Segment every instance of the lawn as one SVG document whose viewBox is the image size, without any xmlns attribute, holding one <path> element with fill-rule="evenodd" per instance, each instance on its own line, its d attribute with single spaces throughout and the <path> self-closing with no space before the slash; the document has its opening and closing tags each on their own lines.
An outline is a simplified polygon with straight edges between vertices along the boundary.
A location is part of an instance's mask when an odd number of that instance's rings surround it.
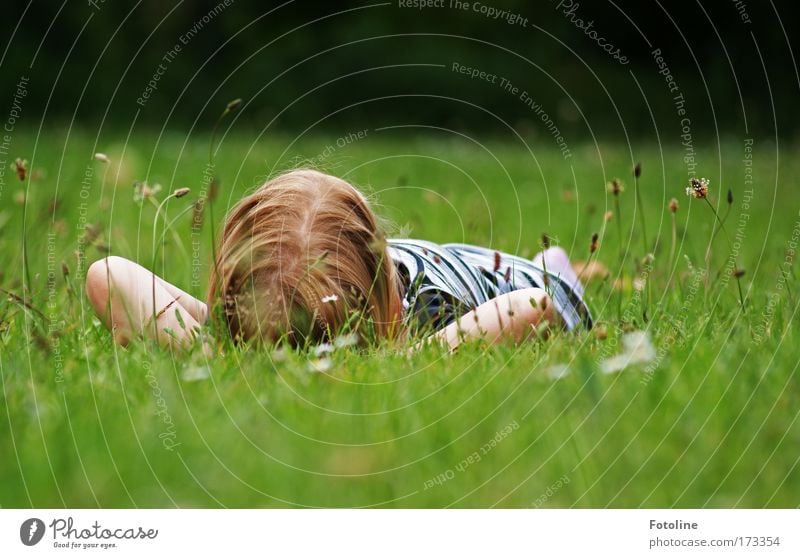
<svg viewBox="0 0 800 558">
<path fill-rule="evenodd" d="M 273 507 L 277 506 L 508 507 L 797 507 L 800 503 L 800 346 L 795 316 L 800 288 L 793 267 L 800 228 L 796 192 L 800 165 L 790 149 L 756 141 L 750 168 L 743 143 L 732 139 L 696 152 L 697 173 L 710 179 L 711 201 L 728 220 L 706 254 L 716 223 L 708 203 L 686 197 L 687 170 L 681 145 L 570 145 L 569 159 L 551 140 L 483 143 L 433 130 L 404 135 L 389 130 L 345 131 L 341 135 L 263 138 L 246 130 L 223 138 L 213 171 L 222 184 L 213 211 L 217 224 L 229 205 L 273 172 L 309 161 L 366 189 L 394 235 L 485 245 L 530 257 L 540 248 L 543 232 L 577 259 L 589 258 L 592 233 L 599 233 L 599 247 L 592 257 L 612 270 L 609 278 L 589 284 L 587 297 L 597 325 L 592 332 L 562 333 L 517 347 L 468 344 L 452 355 L 432 346 L 407 357 L 402 344 L 334 351 L 327 371 L 314 370 L 314 353 L 239 349 L 221 341 L 219 355 L 208 360 L 200 349 L 178 354 L 142 343 L 120 348 L 93 316 L 82 290 L 85 265 L 109 252 L 152 265 L 154 203 L 133 201 L 135 180 L 163 186 L 156 199 L 184 186 L 193 192 L 165 204 L 162 214 L 172 223 L 156 255 L 158 271 L 170 281 L 202 298 L 210 259 L 209 214 L 201 234 L 192 236 L 192 204 L 207 182 L 208 135 L 107 134 L 94 138 L 75 130 L 51 130 L 39 137 L 15 135 L 0 188 L 0 285 L 7 292 L 0 301 L 0 507 Z M 604 373 L 602 363 L 622 350 L 621 335 L 646 330 L 655 353 L 617 373 Z M 642 161 L 640 188 L 653 268 L 648 272 L 631 168 Z M 31 289 L 23 301 L 23 208 Z M 8 166 L 16 156 L 29 160 L 28 176 L 22 183 Z M 606 185 L 615 176 L 624 183 L 619 212 Z M 672 215 L 666 207 L 673 196 L 679 201 L 672 261 Z M 736 265 L 746 300 L 743 312 L 731 270 Z M 110 164 L 92 159 L 94 152 L 108 153 Z"/>
</svg>

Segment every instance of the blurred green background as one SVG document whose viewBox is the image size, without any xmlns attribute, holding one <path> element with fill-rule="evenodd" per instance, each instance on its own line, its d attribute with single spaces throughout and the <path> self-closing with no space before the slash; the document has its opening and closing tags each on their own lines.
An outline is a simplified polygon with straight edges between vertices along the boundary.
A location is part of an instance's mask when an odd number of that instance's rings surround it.
<svg viewBox="0 0 800 558">
<path fill-rule="evenodd" d="M 220 105 L 237 96 L 247 100 L 237 125 L 294 130 L 417 123 L 509 135 L 509 125 L 530 139 L 550 134 L 533 111 L 500 86 L 452 72 L 453 61 L 505 78 L 537 100 L 569 142 L 594 138 L 626 142 L 631 136 L 669 143 L 679 142 L 680 124 L 670 92 L 651 51 L 658 48 L 685 98 L 695 142 L 710 141 L 717 135 L 793 136 L 798 126 L 798 77 L 790 44 L 796 41 L 797 4 L 793 2 L 578 2 L 508 0 L 489 3 L 472 2 L 467 9 L 455 9 L 445 0 L 442 7 L 419 9 L 399 6 L 400 2 L 306 2 L 264 3 L 239 1 L 157 1 L 125 2 L 85 0 L 76 2 L 12 2 L 4 7 L 3 36 L 8 40 L 0 65 L 5 85 L 0 92 L 0 107 L 10 106 L 19 76 L 31 76 L 23 112 L 26 123 L 77 121 L 98 130 L 127 130 L 129 126 L 189 128 L 216 117 Z M 600 36 L 630 62 L 620 64 L 596 43 Z M 160 67 L 156 88 L 142 106 L 137 102 Z M 505 10 L 517 20 L 494 15 Z M 169 58 L 176 44 L 182 49 Z"/>
</svg>

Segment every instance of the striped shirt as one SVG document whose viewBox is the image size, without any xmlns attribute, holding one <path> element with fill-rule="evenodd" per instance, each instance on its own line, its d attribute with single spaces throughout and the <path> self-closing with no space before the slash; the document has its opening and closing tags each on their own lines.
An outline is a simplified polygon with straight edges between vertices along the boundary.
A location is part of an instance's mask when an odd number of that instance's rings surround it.
<svg viewBox="0 0 800 558">
<path fill-rule="evenodd" d="M 530 260 L 485 248 L 463 244 L 450 244 L 438 245 L 431 242 L 408 239 L 393 239 L 388 241 L 388 251 L 397 269 L 401 284 L 406 324 L 413 328 L 431 328 L 436 331 L 478 306 L 500 295 L 519 289 L 537 287 L 546 290 L 569 331 L 582 325 L 591 329 L 592 321 L 590 313 L 579 293 L 556 275 L 537 266 Z"/>
</svg>

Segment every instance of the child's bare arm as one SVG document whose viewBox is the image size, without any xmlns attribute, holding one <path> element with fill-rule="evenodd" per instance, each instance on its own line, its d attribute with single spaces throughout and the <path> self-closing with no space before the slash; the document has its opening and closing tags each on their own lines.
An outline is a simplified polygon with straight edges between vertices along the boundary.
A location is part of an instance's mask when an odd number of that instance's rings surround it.
<svg viewBox="0 0 800 558">
<path fill-rule="evenodd" d="M 160 343 L 169 344 L 176 340 L 182 344 L 189 344 L 193 339 L 195 328 L 205 321 L 207 309 L 205 304 L 155 275 L 138 264 L 120 257 L 113 256 L 94 262 L 87 272 L 86 289 L 89 300 L 98 316 L 113 333 L 116 341 L 124 344 L 139 336 L 152 339 L 157 337 Z"/>
<path fill-rule="evenodd" d="M 432 335 L 427 340 L 442 342 L 454 350 L 462 341 L 481 338 L 494 343 L 509 339 L 520 342 L 535 334 L 537 326 L 546 320 L 551 324 L 558 324 L 559 318 L 549 297 L 544 290 L 537 288 L 529 288 L 509 292 L 481 305 Z"/>
</svg>

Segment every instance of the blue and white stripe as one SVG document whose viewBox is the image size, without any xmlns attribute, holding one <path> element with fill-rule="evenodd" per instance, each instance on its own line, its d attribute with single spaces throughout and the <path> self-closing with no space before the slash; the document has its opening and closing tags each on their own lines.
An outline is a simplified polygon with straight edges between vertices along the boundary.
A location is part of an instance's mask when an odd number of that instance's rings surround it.
<svg viewBox="0 0 800 558">
<path fill-rule="evenodd" d="M 427 327 L 436 330 L 455 320 L 459 316 L 502 294 L 524 288 L 538 287 L 546 290 L 569 330 L 582 326 L 591 329 L 592 321 L 590 313 L 579 293 L 556 275 L 537 266 L 532 261 L 509 254 L 467 244 L 449 244 L 439 245 L 431 242 L 411 239 L 390 239 L 388 243 L 389 254 L 397 267 L 403 289 L 403 303 L 407 323 L 413 327 Z"/>
</svg>

